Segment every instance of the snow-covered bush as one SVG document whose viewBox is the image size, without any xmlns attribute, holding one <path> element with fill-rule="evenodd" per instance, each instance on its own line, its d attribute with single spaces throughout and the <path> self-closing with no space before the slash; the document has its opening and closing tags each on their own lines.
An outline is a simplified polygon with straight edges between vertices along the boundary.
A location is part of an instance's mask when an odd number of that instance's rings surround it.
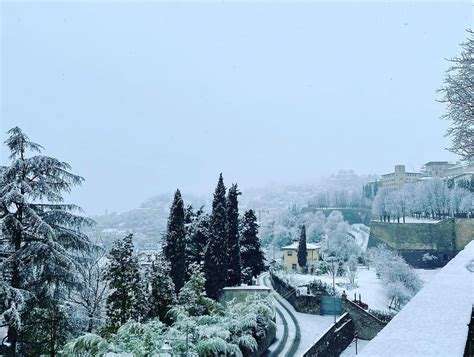
<svg viewBox="0 0 474 357">
<path fill-rule="evenodd" d="M 165 343 L 169 344 L 175 353 L 184 353 L 186 348 L 186 335 L 188 335 L 189 351 L 197 353 L 201 356 L 215 356 L 220 354 L 238 356 L 256 351 L 260 343 L 265 340 L 268 332 L 275 327 L 273 320 L 275 312 L 270 298 L 266 298 L 254 295 L 248 296 L 245 301 L 240 303 L 232 302 L 223 310 L 212 312 L 208 315 L 191 316 L 183 309 L 180 314 L 174 315 L 178 320 L 168 327 L 157 319 L 146 323 L 141 323 L 130 321 L 120 327 L 117 332 L 106 339 L 96 335 L 88 334 L 70 342 L 65 346 L 63 352 L 63 356 L 104 356 L 108 353 L 131 354 L 135 356 L 146 356 L 158 354 Z"/>
</svg>

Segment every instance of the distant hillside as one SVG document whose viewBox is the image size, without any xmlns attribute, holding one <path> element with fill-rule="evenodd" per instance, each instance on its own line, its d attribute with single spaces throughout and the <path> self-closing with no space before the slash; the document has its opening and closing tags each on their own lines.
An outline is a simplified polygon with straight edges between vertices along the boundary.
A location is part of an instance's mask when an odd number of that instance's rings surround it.
<svg viewBox="0 0 474 357">
<path fill-rule="evenodd" d="M 317 193 L 323 191 L 344 190 L 359 191 L 364 184 L 373 179 L 377 175 L 357 175 L 350 169 L 349 171 L 340 171 L 336 174 L 319 180 L 312 184 L 274 185 L 243 190 L 242 194 L 239 198 L 239 206 L 241 212 L 248 209 L 254 209 L 264 225 L 266 221 L 273 219 L 274 215 L 293 206 L 301 208 L 308 206 L 308 202 Z M 160 243 L 162 235 L 165 231 L 170 207 L 174 193 L 156 195 L 146 200 L 138 207 L 122 213 L 113 213 L 93 217 L 98 224 L 91 233 L 95 238 L 101 240 L 106 247 L 115 239 L 129 233 L 133 233 L 135 245 L 139 249 L 155 249 Z M 206 211 L 210 209 L 213 194 L 206 196 L 197 196 L 183 193 L 183 199 L 186 206 L 190 204 L 195 208 L 203 206 Z M 355 221 L 351 223 L 361 223 Z"/>
</svg>

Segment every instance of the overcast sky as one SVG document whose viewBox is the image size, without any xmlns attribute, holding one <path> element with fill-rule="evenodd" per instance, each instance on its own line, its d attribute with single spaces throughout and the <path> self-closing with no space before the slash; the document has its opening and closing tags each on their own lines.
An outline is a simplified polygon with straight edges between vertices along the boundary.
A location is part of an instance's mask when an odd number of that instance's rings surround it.
<svg viewBox="0 0 474 357">
<path fill-rule="evenodd" d="M 435 100 L 449 63 L 444 59 L 460 54 L 459 44 L 467 38 L 465 29 L 472 26 L 472 10 L 470 0 L 463 3 L 289 3 L 285 4 L 215 3 L 200 4 L 128 3 L 1 3 L 1 139 L 10 127 L 21 126 L 33 140 L 46 147 L 46 153 L 71 163 L 74 172 L 86 177 L 86 182 L 71 198 L 93 214 L 130 209 L 154 194 L 171 191 L 178 187 L 187 192 L 211 193 L 222 170 L 226 184 L 237 181 L 243 188 L 263 185 L 269 182 L 284 183 L 307 182 L 342 169 L 353 169 L 358 173 L 387 173 L 397 164 L 405 164 L 410 171 L 431 160 L 457 160 L 443 148 L 450 144 L 444 136 L 448 123 L 439 119 L 445 107 Z M 1 164 L 7 164 L 7 153 L 3 148 Z"/>
</svg>

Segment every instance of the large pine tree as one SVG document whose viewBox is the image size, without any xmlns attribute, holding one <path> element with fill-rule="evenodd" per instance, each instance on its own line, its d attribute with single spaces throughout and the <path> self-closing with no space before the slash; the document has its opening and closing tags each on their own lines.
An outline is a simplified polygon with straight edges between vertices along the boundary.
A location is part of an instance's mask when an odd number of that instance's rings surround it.
<svg viewBox="0 0 474 357">
<path fill-rule="evenodd" d="M 227 223 L 228 245 L 228 255 L 229 259 L 228 268 L 228 275 L 227 286 L 239 286 L 241 283 L 241 264 L 239 234 L 239 223 L 238 200 L 238 195 L 240 195 L 237 184 L 233 184 L 228 192 L 227 201 Z"/>
<path fill-rule="evenodd" d="M 209 228 L 210 218 L 209 214 L 205 214 L 202 207 L 195 212 L 187 211 L 186 232 L 186 266 L 187 278 L 190 278 L 193 273 L 192 265 L 196 264 L 200 266 L 203 262 L 205 249 L 209 236 Z"/>
<path fill-rule="evenodd" d="M 242 267 L 242 281 L 250 285 L 253 277 L 257 277 L 264 269 L 264 255 L 261 249 L 261 245 L 258 236 L 258 228 L 257 219 L 253 210 L 247 210 L 244 214 L 241 224 L 241 238 L 240 243 Z"/>
<path fill-rule="evenodd" d="M 214 195 L 210 225 L 209 240 L 206 247 L 204 261 L 204 270 L 206 282 L 205 285 L 207 296 L 214 299 L 217 299 L 226 285 L 228 269 L 228 249 L 226 223 L 226 189 L 224 185 L 222 174 L 220 174 L 217 186 Z"/>
<path fill-rule="evenodd" d="M 167 261 L 163 262 L 153 262 L 152 266 L 148 275 L 149 292 L 148 309 L 148 318 L 158 318 L 163 322 L 171 322 L 167 316 L 167 313 L 172 305 L 176 303 L 175 286 L 169 274 L 171 270 Z"/>
<path fill-rule="evenodd" d="M 75 214 L 82 211 L 77 205 L 63 204 L 63 195 L 69 193 L 73 187 L 81 184 L 85 179 L 70 172 L 71 167 L 66 163 L 51 157 L 41 155 L 42 146 L 31 141 L 20 128 L 16 127 L 8 131 L 9 137 L 5 142 L 10 152 L 11 164 L 0 171 L 0 204 L 3 218 L 2 225 L 3 236 L 1 242 L 2 258 L 0 268 L 3 273 L 0 282 L 0 305 L 2 312 L 2 324 L 8 327 L 6 340 L 8 347 L 6 354 L 13 356 L 18 354 L 20 349 L 18 341 L 26 341 L 21 349 L 24 353 L 28 353 L 29 345 L 37 343 L 28 330 L 48 328 L 39 324 L 32 326 L 22 326 L 22 321 L 33 317 L 27 315 L 38 310 L 25 310 L 25 305 L 34 300 L 39 301 L 40 296 L 48 299 L 48 303 L 41 306 L 42 310 L 51 312 L 58 311 L 67 291 L 75 287 L 76 283 L 75 273 L 80 265 L 81 260 L 78 254 L 82 252 L 89 252 L 93 247 L 86 235 L 80 231 L 82 227 L 92 225 L 94 221 Z M 58 346 L 49 339 L 40 342 L 55 347 L 47 352 L 54 355 Z M 33 338 L 28 341 L 26 334 Z"/>
<path fill-rule="evenodd" d="M 168 219 L 167 231 L 163 247 L 163 254 L 165 258 L 171 265 L 170 275 L 175 285 L 176 292 L 178 292 L 184 284 L 186 275 L 186 241 L 185 218 L 185 213 L 184 206 L 181 194 L 179 190 L 176 190 Z"/>
<path fill-rule="evenodd" d="M 116 240 L 108 255 L 108 264 L 105 277 L 112 292 L 107 298 L 106 302 L 107 312 L 110 327 L 112 332 L 131 319 L 141 321 L 146 311 L 146 306 L 145 295 L 139 267 L 138 258 L 134 253 L 134 249 L 132 240 L 134 235 L 130 234 L 124 238 Z"/>
<path fill-rule="evenodd" d="M 305 273 L 307 269 L 307 255 L 306 234 L 306 230 L 305 225 L 302 225 L 301 230 L 301 232 L 299 242 L 297 255 L 298 261 L 299 266 L 301 267 L 303 272 Z"/>
</svg>

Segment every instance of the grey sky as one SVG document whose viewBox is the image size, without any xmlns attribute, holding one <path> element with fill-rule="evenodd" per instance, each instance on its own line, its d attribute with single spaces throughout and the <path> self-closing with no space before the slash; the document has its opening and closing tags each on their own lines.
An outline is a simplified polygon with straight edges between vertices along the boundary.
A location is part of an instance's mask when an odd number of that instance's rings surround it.
<svg viewBox="0 0 474 357">
<path fill-rule="evenodd" d="M 472 26 L 472 10 L 470 0 L 462 3 L 312 3 L 260 4 L 240 3 L 175 4 L 153 3 L 1 3 L 1 139 L 9 127 L 20 125 L 33 139 L 46 147 L 46 153 L 68 162 L 88 181 L 71 197 L 90 213 L 102 213 L 105 209 L 122 211 L 133 207 L 154 194 L 171 191 L 178 187 L 187 192 L 211 193 L 222 170 L 226 184 L 237 181 L 242 187 L 257 186 L 270 182 L 309 182 L 316 177 L 351 168 L 358 173 L 385 173 L 401 162 L 412 170 L 429 160 L 456 160 L 455 156 L 443 150 L 450 142 L 443 137 L 448 123 L 438 119 L 445 107 L 434 100 L 448 64 L 444 59 L 457 55 L 466 36 L 465 29 Z M 2 163 L 6 163 L 6 151 L 2 150 Z"/>
</svg>

